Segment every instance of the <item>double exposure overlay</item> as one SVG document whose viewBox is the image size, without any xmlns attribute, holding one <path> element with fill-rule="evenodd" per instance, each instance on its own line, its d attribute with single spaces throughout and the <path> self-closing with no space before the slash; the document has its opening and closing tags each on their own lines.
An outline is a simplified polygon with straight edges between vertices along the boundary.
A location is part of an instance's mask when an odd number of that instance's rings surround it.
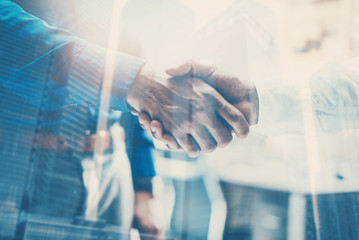
<svg viewBox="0 0 359 240">
<path fill-rule="evenodd" d="M 0 240 L 256 240 L 359 240 L 359 0 L 0 0 Z"/>
</svg>

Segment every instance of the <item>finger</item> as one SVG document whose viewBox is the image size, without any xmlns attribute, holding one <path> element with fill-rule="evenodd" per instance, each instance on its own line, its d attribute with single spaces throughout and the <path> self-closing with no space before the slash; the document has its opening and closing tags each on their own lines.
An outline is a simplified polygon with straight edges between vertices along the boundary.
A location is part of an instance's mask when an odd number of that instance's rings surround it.
<svg viewBox="0 0 359 240">
<path fill-rule="evenodd" d="M 140 234 L 142 234 L 145 240 L 146 239 L 154 239 L 153 235 L 157 235 L 159 231 L 158 230 L 155 226 L 148 225 L 146 226 L 141 226 L 140 230 Z"/>
<path fill-rule="evenodd" d="M 217 147 L 217 143 L 215 140 L 203 126 L 195 126 L 191 128 L 190 132 L 194 139 L 198 144 L 200 148 L 201 151 L 206 152 L 210 152 L 214 151 Z"/>
<path fill-rule="evenodd" d="M 145 130 L 150 131 L 150 124 L 151 120 L 150 116 L 146 113 L 144 112 L 140 112 L 138 118 L 140 126 Z"/>
<path fill-rule="evenodd" d="M 157 120 L 152 120 L 150 123 L 150 129 L 153 137 L 158 140 L 162 142 L 164 142 L 163 135 L 163 126 L 161 122 Z"/>
<path fill-rule="evenodd" d="M 167 74 L 174 77 L 179 76 L 190 75 L 198 77 L 203 78 L 207 81 L 211 75 L 218 69 L 214 66 L 210 66 L 198 63 L 194 61 L 189 61 L 177 67 L 167 69 L 166 72 Z"/>
<path fill-rule="evenodd" d="M 209 133 L 211 134 L 217 143 L 217 146 L 221 148 L 222 148 L 228 145 L 233 139 L 233 137 L 229 127 L 228 124 L 223 123 L 220 119 L 215 125 L 214 127 L 208 128 Z"/>
<path fill-rule="evenodd" d="M 192 62 L 187 62 L 179 66 L 172 68 L 167 68 L 165 72 L 169 75 L 174 77 L 179 76 L 183 76 L 189 74 L 191 74 Z"/>
<path fill-rule="evenodd" d="M 160 141 L 165 143 L 167 147 L 171 150 L 177 150 L 180 148 L 173 136 L 167 133 L 164 133 L 164 129 L 163 125 L 160 121 L 156 120 L 152 120 L 154 121 L 151 121 L 150 126 L 151 132 L 154 138 Z"/>
<path fill-rule="evenodd" d="M 217 108 L 216 108 L 218 113 L 232 128 L 238 137 L 244 137 L 248 135 L 249 131 L 249 126 L 247 121 L 243 114 L 236 108 L 225 100 L 222 96 L 218 94 L 216 97 L 217 103 Z"/>
<path fill-rule="evenodd" d="M 139 112 L 133 108 L 131 108 L 130 111 L 131 114 L 135 116 L 138 116 L 139 114 Z"/>
<path fill-rule="evenodd" d="M 138 116 L 139 114 L 139 112 L 135 110 L 131 109 L 133 110 L 130 110 L 131 114 L 135 116 Z"/>
<path fill-rule="evenodd" d="M 191 135 L 188 134 L 184 135 L 174 136 L 180 146 L 181 147 L 182 147 L 189 157 L 194 158 L 198 156 L 200 152 L 200 148 L 198 144 L 193 138 Z"/>
<path fill-rule="evenodd" d="M 246 118 L 249 125 L 255 125 L 258 123 L 258 119 L 259 105 L 257 100 L 257 102 L 255 101 L 251 102 L 246 100 L 235 104 L 232 104 L 238 109 L 239 109 Z"/>
<path fill-rule="evenodd" d="M 172 135 L 168 134 L 164 134 L 163 137 L 164 142 L 166 142 L 166 146 L 171 150 L 180 150 L 181 148 L 176 141 Z"/>
</svg>

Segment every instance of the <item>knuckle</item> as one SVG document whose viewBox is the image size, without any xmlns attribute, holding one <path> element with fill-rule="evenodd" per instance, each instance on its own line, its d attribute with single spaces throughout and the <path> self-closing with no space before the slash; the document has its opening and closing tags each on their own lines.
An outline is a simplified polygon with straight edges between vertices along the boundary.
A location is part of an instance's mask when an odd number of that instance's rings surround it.
<svg viewBox="0 0 359 240">
<path fill-rule="evenodd" d="M 217 121 L 212 119 L 213 118 L 209 118 L 206 122 L 209 128 L 211 129 L 215 129 L 217 126 Z"/>
<path fill-rule="evenodd" d="M 233 139 L 233 138 L 232 134 L 228 133 L 230 134 L 227 134 L 224 136 L 222 138 L 218 143 L 218 147 L 221 147 L 222 148 L 230 144 Z"/>
<path fill-rule="evenodd" d="M 229 117 L 231 121 L 236 123 L 239 122 L 240 124 L 241 120 L 241 115 L 239 113 L 233 112 L 229 115 Z"/>
<path fill-rule="evenodd" d="M 217 143 L 213 142 L 206 142 L 203 147 L 205 149 L 201 149 L 202 151 L 207 152 L 213 152 L 217 147 Z"/>
<path fill-rule="evenodd" d="M 238 136 L 243 137 L 247 136 L 249 132 L 249 125 L 246 119 L 243 115 L 238 113 L 238 114 L 231 115 L 231 117 L 230 117 L 233 122 L 233 125 L 234 129 Z"/>
<path fill-rule="evenodd" d="M 216 99 L 216 91 L 212 88 L 205 86 L 203 86 L 202 93 L 205 99 L 206 98 L 208 100 L 214 100 L 215 97 Z"/>
<path fill-rule="evenodd" d="M 191 158 L 195 158 L 199 156 L 199 152 L 187 152 L 188 156 Z"/>
<path fill-rule="evenodd" d="M 184 65 L 188 66 L 188 67 L 192 68 L 193 65 L 195 65 L 195 61 L 193 60 L 187 60 Z"/>
<path fill-rule="evenodd" d="M 200 151 L 198 148 L 191 144 L 185 144 L 183 148 L 187 153 L 190 157 L 197 157 L 199 155 Z"/>
<path fill-rule="evenodd" d="M 214 129 L 216 128 L 218 124 L 221 120 L 218 116 L 214 111 L 207 110 L 207 111 L 203 113 L 200 119 L 202 121 L 198 122 L 201 126 L 202 126 L 206 127 L 210 129 Z"/>
<path fill-rule="evenodd" d="M 196 115 L 205 111 L 205 107 L 204 107 L 202 102 L 198 102 L 194 104 L 192 104 L 192 115 Z"/>
<path fill-rule="evenodd" d="M 246 137 L 249 133 L 249 127 L 246 123 L 246 125 L 242 125 L 240 129 L 241 130 L 240 134 L 241 132 L 241 137 Z"/>
</svg>

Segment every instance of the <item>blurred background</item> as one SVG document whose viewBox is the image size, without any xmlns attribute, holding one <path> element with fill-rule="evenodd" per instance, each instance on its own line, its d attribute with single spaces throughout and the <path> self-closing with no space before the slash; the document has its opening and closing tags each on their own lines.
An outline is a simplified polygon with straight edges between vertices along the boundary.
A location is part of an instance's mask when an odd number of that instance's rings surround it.
<svg viewBox="0 0 359 240">
<path fill-rule="evenodd" d="M 254 126 L 247 139 L 236 139 L 226 148 L 191 159 L 182 152 L 170 152 L 161 143 L 154 141 L 148 133 L 141 132 L 142 140 L 126 141 L 126 131 L 140 127 L 104 117 L 110 129 L 99 129 L 95 122 L 87 118 L 89 109 L 66 109 L 56 112 L 42 112 L 38 109 L 27 109 L 11 114 L 1 107 L 1 118 L 40 122 L 79 115 L 70 121 L 64 121 L 55 126 L 40 124 L 12 125 L 5 121 L 0 122 L 0 160 L 0 239 L 52 239 L 57 240 L 104 239 L 259 240 L 352 240 L 359 239 L 359 132 L 354 130 L 318 135 L 310 121 L 301 134 L 293 134 L 289 129 L 279 134 L 267 134 Z M 297 90 L 307 86 L 312 78 L 330 76 L 337 65 L 353 61 L 359 54 L 359 0 L 154 0 L 102 1 L 90 0 L 64 1 L 34 0 L 20 5 L 26 10 L 46 8 L 43 20 L 69 30 L 93 43 L 107 47 L 114 30 L 119 35 L 118 50 L 154 62 L 159 69 L 175 65 L 187 59 L 193 59 L 218 66 L 237 75 L 241 79 L 254 82 L 260 90 L 285 85 Z M 151 204 L 154 221 L 159 222 L 164 232 L 160 235 L 141 234 L 132 223 L 134 201 L 131 177 L 134 173 L 128 150 L 130 145 L 136 150 L 136 146 L 151 146 L 150 154 L 156 174 L 153 178 L 153 197 Z M 85 196 L 97 196 L 96 206 L 106 201 L 100 185 L 93 180 L 98 171 L 116 189 L 110 198 L 119 198 L 116 209 L 118 221 L 105 209 L 94 218 L 89 217 L 88 209 L 91 205 Z M 99 155 L 78 146 L 79 138 L 100 134 L 109 134 L 111 144 Z M 52 141 L 51 135 L 62 136 L 65 142 L 49 148 L 44 142 Z M 15 104 L 13 98 L 2 98 L 0 106 Z M 99 94 L 84 91 L 84 95 L 97 100 Z M 118 29 L 111 28 L 113 19 L 119 19 Z M 303 102 L 303 110 L 311 109 L 310 103 Z M 69 91 L 76 91 L 77 86 L 69 84 Z M 68 11 L 74 12 L 69 18 L 64 17 Z M 64 145 L 72 151 L 61 151 Z M 356 66 L 347 72 L 359 70 Z M 109 150 L 113 157 L 105 156 Z M 324 69 L 325 74 L 316 75 Z"/>
</svg>

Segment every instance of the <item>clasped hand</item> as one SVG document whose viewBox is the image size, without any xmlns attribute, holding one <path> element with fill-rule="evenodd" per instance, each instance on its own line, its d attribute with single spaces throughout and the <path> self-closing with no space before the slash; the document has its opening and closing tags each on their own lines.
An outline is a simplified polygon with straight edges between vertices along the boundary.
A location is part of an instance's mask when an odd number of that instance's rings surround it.
<svg viewBox="0 0 359 240">
<path fill-rule="evenodd" d="M 174 148 L 181 148 L 186 151 L 189 156 L 194 157 L 198 155 L 200 151 L 209 152 L 214 150 L 218 147 L 224 147 L 232 141 L 232 130 L 239 138 L 247 135 L 249 131 L 249 126 L 257 121 L 258 110 L 249 98 L 255 88 L 249 87 L 241 82 L 236 77 L 219 72 L 214 68 L 191 62 L 183 65 L 176 69 L 167 70 L 168 75 L 155 73 L 147 64 L 139 71 L 127 96 L 127 102 L 133 108 L 132 112 L 136 114 L 140 112 L 140 119 L 143 123 L 142 127 L 148 130 L 151 124 L 154 137 L 169 144 Z"/>
</svg>

